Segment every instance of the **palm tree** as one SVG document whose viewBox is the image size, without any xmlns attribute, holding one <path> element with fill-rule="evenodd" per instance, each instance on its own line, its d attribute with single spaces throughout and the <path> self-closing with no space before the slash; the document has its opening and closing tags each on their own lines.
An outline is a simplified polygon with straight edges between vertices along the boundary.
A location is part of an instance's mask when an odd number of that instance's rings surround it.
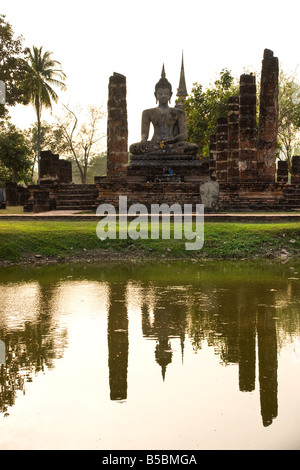
<svg viewBox="0 0 300 470">
<path fill-rule="evenodd" d="M 66 85 L 60 80 L 65 80 L 66 76 L 64 72 L 62 71 L 60 62 L 56 61 L 51 58 L 52 52 L 47 51 L 43 52 L 42 47 L 38 48 L 34 45 L 31 50 L 29 47 L 24 50 L 27 58 L 27 70 L 23 82 L 24 90 L 29 102 L 34 105 L 37 117 L 37 147 L 38 169 L 38 181 L 40 178 L 40 164 L 41 142 L 41 117 L 42 107 L 48 108 L 52 109 L 52 101 L 57 102 L 58 100 L 58 94 L 53 90 L 52 85 L 65 91 Z"/>
</svg>

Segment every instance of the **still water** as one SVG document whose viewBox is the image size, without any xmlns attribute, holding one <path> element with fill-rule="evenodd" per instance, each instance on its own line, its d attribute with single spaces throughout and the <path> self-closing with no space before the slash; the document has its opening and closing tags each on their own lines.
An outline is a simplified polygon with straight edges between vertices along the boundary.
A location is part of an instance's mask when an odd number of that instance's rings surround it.
<svg viewBox="0 0 300 470">
<path fill-rule="evenodd" d="M 123 264 L 110 266 L 88 265 L 66 265 L 29 268 L 4 268 L 0 275 L 0 338 L 6 345 L 6 364 L 1 366 L 0 401 L 0 449 L 102 449 L 119 450 L 300 449 L 300 264 L 260 264 L 243 261 L 233 262 Z"/>
</svg>

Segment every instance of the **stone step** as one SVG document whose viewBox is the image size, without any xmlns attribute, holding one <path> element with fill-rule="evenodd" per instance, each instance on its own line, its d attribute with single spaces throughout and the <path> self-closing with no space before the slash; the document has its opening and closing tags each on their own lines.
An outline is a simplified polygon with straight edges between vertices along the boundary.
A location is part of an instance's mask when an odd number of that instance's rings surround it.
<svg viewBox="0 0 300 470">
<path fill-rule="evenodd" d="M 91 201 L 81 200 L 83 201 L 57 201 L 56 207 L 67 206 L 78 207 L 79 205 L 83 205 L 87 206 L 87 205 L 91 206 L 95 205 L 96 201 L 95 200 Z"/>
<path fill-rule="evenodd" d="M 97 195 L 98 193 L 98 191 L 90 190 L 82 190 L 78 191 L 70 190 L 60 190 L 56 193 L 59 195 L 86 195 L 84 194 L 91 195 Z"/>
<path fill-rule="evenodd" d="M 86 194 L 82 195 L 82 197 L 80 197 L 77 195 L 67 194 L 69 195 L 64 195 L 58 194 L 57 199 L 57 201 L 66 201 L 64 200 L 71 201 L 83 201 L 81 200 L 89 201 L 93 201 L 97 199 L 98 195 L 98 193 L 96 194 L 90 194 L 92 195 Z"/>
<path fill-rule="evenodd" d="M 61 206 L 56 208 L 56 210 L 67 211 L 73 210 L 74 211 L 91 211 L 96 212 L 96 206 L 94 206 L 86 205 L 88 206 L 82 205 L 74 207 L 66 206 Z"/>
<path fill-rule="evenodd" d="M 71 189 L 75 190 L 82 189 L 96 189 L 96 186 L 93 184 L 64 184 L 63 186 L 62 184 L 60 189 Z"/>
</svg>

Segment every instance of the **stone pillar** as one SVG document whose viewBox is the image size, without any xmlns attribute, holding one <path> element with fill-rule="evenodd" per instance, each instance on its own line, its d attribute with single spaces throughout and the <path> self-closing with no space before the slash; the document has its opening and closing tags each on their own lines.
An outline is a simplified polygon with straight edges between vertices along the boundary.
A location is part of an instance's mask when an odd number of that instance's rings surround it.
<svg viewBox="0 0 300 470">
<path fill-rule="evenodd" d="M 217 120 L 216 139 L 216 178 L 218 182 L 227 182 L 227 153 L 228 153 L 227 149 L 228 127 L 228 122 L 227 118 L 220 118 Z"/>
<path fill-rule="evenodd" d="M 262 65 L 261 79 L 260 102 L 259 130 L 258 141 L 258 175 L 259 181 L 275 182 L 277 141 L 278 129 L 278 83 L 279 69 L 278 58 L 274 57 L 272 51 L 265 49 Z"/>
<path fill-rule="evenodd" d="M 278 161 L 277 168 L 277 182 L 283 182 L 287 183 L 288 181 L 288 162 L 286 161 Z"/>
<path fill-rule="evenodd" d="M 227 182 L 235 182 L 239 181 L 239 96 L 234 96 L 229 98 L 228 121 L 228 144 L 227 167 Z"/>
<path fill-rule="evenodd" d="M 211 179 L 216 180 L 216 136 L 215 134 L 210 137 L 210 142 L 209 161 L 209 172 Z"/>
<path fill-rule="evenodd" d="M 115 72 L 114 75 L 110 77 L 109 82 L 108 113 L 107 138 L 107 176 L 109 181 L 122 181 L 127 179 L 128 147 L 128 132 L 127 113 L 126 90 L 126 77 Z"/>
<path fill-rule="evenodd" d="M 292 157 L 292 166 L 291 183 L 294 184 L 299 184 L 300 182 L 300 156 L 296 156 Z"/>
<path fill-rule="evenodd" d="M 256 81 L 255 76 L 251 74 L 249 75 L 243 74 L 240 78 L 239 112 L 239 146 L 240 150 L 239 155 L 239 177 L 240 181 L 254 182 L 257 181 L 257 152 L 256 141 L 257 137 L 256 118 Z"/>
</svg>

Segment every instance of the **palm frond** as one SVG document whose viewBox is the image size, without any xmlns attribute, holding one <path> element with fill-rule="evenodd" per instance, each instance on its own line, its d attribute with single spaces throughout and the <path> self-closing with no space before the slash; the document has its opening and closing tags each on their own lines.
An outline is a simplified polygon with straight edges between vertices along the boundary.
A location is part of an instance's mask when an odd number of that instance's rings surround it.
<svg viewBox="0 0 300 470">
<path fill-rule="evenodd" d="M 48 51 L 43 51 L 42 47 L 33 46 L 32 49 L 28 48 L 25 49 L 25 54 L 27 58 L 27 69 L 22 86 L 26 95 L 27 95 L 32 103 L 35 103 L 36 97 L 38 94 L 40 102 L 40 106 L 51 108 L 51 100 L 57 102 L 58 98 L 58 95 L 52 87 L 56 87 L 62 90 L 66 90 L 66 84 L 62 81 L 66 79 L 66 75 L 60 67 L 61 65 L 59 61 L 52 59 L 52 52 Z"/>
</svg>

